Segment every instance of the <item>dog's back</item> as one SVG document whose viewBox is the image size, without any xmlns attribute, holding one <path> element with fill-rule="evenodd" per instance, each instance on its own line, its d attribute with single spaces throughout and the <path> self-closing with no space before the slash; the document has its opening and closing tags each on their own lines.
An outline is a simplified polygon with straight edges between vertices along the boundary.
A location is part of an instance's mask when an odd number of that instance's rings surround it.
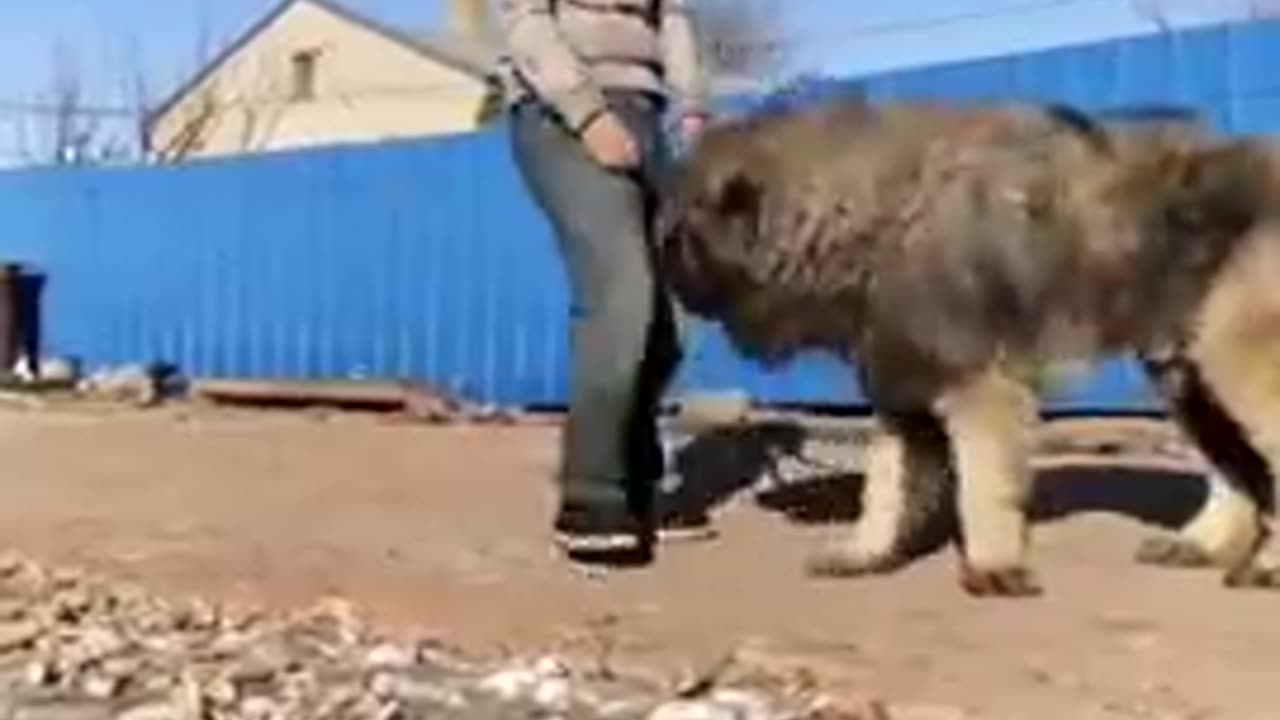
<svg viewBox="0 0 1280 720">
<path fill-rule="evenodd" d="M 784 359 L 797 350 L 820 345 L 843 352 L 869 343 L 929 354 L 950 367 L 979 366 L 997 353 L 1026 353 L 1061 357 L 1087 355 L 1154 331 L 1161 321 L 1151 304 L 1193 296 L 1228 250 L 1221 240 L 1204 247 L 1196 232 L 1212 231 L 1217 221 L 1229 237 L 1238 172 L 1179 188 L 1167 165 L 1204 147 L 1208 135 L 1192 116 L 1174 113 L 1116 113 L 1095 118 L 1057 106 L 901 103 L 878 106 L 841 100 L 807 109 L 767 113 L 711 129 L 686 161 L 665 209 L 664 259 L 676 291 L 693 310 L 725 322 L 740 345 L 763 359 Z M 1173 201 L 1214 215 L 1200 231 L 1151 232 L 1151 225 Z M 1237 209 L 1247 213 L 1250 199 L 1242 198 Z"/>
<path fill-rule="evenodd" d="M 1054 218 L 1026 213 L 1035 193 L 1049 193 L 1050 179 L 1097 161 L 1096 139 L 1043 109 L 1027 106 L 951 106 L 917 103 L 873 107 L 862 103 L 840 102 L 795 112 L 778 112 L 712 129 L 687 161 L 666 214 L 680 222 L 665 239 L 673 283 L 693 309 L 726 321 L 755 350 L 784 356 L 798 345 L 815 344 L 844 349 L 864 330 L 884 325 L 889 315 L 907 336 L 933 336 L 960 355 L 987 354 L 990 339 L 1019 315 L 1030 317 L 1046 286 L 1063 271 L 1044 226 Z M 957 328 L 984 340 L 977 345 L 954 335 Z"/>
</svg>

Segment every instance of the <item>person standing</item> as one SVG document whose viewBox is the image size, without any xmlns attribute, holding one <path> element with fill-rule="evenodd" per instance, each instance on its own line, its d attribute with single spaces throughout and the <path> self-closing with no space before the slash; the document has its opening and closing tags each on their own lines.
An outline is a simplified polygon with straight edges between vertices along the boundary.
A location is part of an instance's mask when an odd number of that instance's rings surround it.
<svg viewBox="0 0 1280 720">
<path fill-rule="evenodd" d="M 498 0 L 498 20 L 506 47 L 503 63 L 513 155 L 527 189 L 551 223 L 571 288 L 571 386 L 567 421 L 562 429 L 558 505 L 552 527 L 557 540 L 571 555 L 648 551 L 657 536 L 685 532 L 707 534 L 705 513 L 691 519 L 665 509 L 659 501 L 659 482 L 667 470 L 657 420 L 660 399 L 683 357 L 674 306 L 655 272 L 651 234 L 660 179 L 669 158 L 665 119 L 674 115 L 681 140 L 691 142 L 709 117 L 688 0 Z"/>
</svg>

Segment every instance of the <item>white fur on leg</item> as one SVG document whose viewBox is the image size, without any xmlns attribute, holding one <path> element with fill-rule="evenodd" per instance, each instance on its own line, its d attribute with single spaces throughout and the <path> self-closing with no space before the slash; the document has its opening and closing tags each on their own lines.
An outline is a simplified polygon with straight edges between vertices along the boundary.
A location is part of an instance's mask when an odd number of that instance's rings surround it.
<svg viewBox="0 0 1280 720">
<path fill-rule="evenodd" d="M 857 574 L 888 570 L 902 560 L 898 556 L 901 530 L 908 501 L 905 484 L 905 446 L 901 436 L 881 428 L 874 432 L 867 448 L 864 465 L 864 485 L 861 516 L 851 531 L 832 541 L 826 549 L 818 553 L 813 560 L 814 569 L 829 574 Z"/>
<path fill-rule="evenodd" d="M 1227 567 L 1232 567 L 1246 560 L 1254 551 L 1260 530 L 1257 510 L 1251 499 L 1216 473 L 1210 473 L 1207 479 L 1208 496 L 1197 514 L 1178 531 L 1181 538 L 1197 547 L 1218 564 Z"/>
<path fill-rule="evenodd" d="M 1280 301 L 1273 292 L 1276 274 L 1280 269 L 1280 251 L 1275 242 L 1277 230 L 1274 225 L 1263 225 L 1251 235 L 1249 244 L 1224 268 L 1197 315 L 1197 334 L 1189 350 L 1216 399 L 1237 424 L 1250 445 L 1264 459 L 1272 476 L 1280 475 L 1280 372 L 1274 359 L 1280 356 L 1280 341 L 1271 330 L 1280 325 Z M 1227 578 L 1253 570 L 1255 583 L 1270 584 L 1269 575 L 1280 585 L 1280 572 L 1274 572 L 1275 560 L 1262 554 L 1271 519 L 1262 515 L 1248 487 L 1232 489 L 1242 496 L 1231 503 L 1247 503 L 1254 512 L 1248 526 L 1255 531 L 1253 547 L 1238 558 L 1240 540 L 1223 541 L 1228 532 L 1213 528 L 1227 525 L 1244 510 L 1213 508 L 1213 497 L 1192 524 L 1197 532 L 1219 542 L 1213 554 L 1216 561 L 1236 560 Z M 1186 535 L 1193 531 L 1190 525 L 1182 534 Z"/>
<path fill-rule="evenodd" d="M 899 540 L 899 531 L 906 508 L 905 467 L 905 448 L 902 439 L 894 433 L 881 431 L 874 436 L 868 447 L 861 515 L 852 540 L 859 553 L 867 557 L 887 557 L 893 553 Z"/>
<path fill-rule="evenodd" d="M 988 374 L 976 378 L 944 396 L 940 404 L 941 413 L 952 441 L 959 486 L 959 508 L 965 543 L 965 559 L 971 568 L 981 571 L 1011 570 L 1023 567 L 1026 550 L 1027 520 L 1024 506 L 1030 484 L 1030 432 L 1036 409 L 1034 396 L 1023 386 L 996 374 Z"/>
<path fill-rule="evenodd" d="M 1271 535 L 1269 528 L 1272 518 L 1262 514 L 1262 509 L 1245 488 L 1227 485 L 1227 480 L 1213 475 L 1210 484 L 1210 496 L 1198 514 L 1179 534 L 1185 537 L 1191 537 L 1219 564 L 1237 572 L 1246 567 L 1275 574 L 1280 583 L 1280 572 L 1272 539 L 1260 536 Z M 1222 357 L 1211 357 L 1202 364 L 1206 378 L 1224 407 L 1239 424 L 1247 441 L 1264 460 L 1272 477 L 1280 476 L 1280 381 L 1273 367 L 1259 368 L 1255 360 L 1248 368 L 1231 368 L 1231 362 L 1222 362 Z M 1275 357 L 1277 353 L 1258 351 L 1266 358 Z"/>
</svg>

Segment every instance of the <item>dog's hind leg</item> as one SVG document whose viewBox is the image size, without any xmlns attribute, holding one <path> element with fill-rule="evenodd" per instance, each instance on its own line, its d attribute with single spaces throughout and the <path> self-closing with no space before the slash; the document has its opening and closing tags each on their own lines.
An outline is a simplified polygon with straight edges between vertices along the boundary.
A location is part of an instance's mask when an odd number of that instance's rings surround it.
<svg viewBox="0 0 1280 720">
<path fill-rule="evenodd" d="M 866 449 L 863 464 L 864 483 L 860 517 L 852 529 L 809 558 L 808 568 L 811 575 L 845 577 L 888 572 L 899 568 L 939 539 L 945 542 L 952 530 L 954 481 L 950 466 L 947 438 L 938 419 L 926 411 L 906 413 L 882 414 Z"/>
<path fill-rule="evenodd" d="M 981 596 L 1029 596 L 1042 592 L 1025 559 L 1029 532 L 1027 506 L 1032 476 L 1030 463 L 1031 435 L 1037 415 L 1036 397 L 1028 387 L 994 368 L 948 388 L 939 398 L 938 407 L 951 442 L 958 481 L 962 587 L 971 594 Z"/>
<path fill-rule="evenodd" d="M 1235 434 L 1247 444 L 1261 461 L 1251 466 L 1243 453 L 1229 464 L 1235 470 L 1226 476 L 1255 508 L 1256 530 L 1248 542 L 1234 542 L 1214 560 L 1227 567 L 1225 581 L 1229 586 L 1280 588 L 1280 570 L 1273 561 L 1263 559 L 1261 551 L 1271 534 L 1271 524 L 1276 511 L 1274 482 L 1280 467 L 1280 300 L 1274 292 L 1275 277 L 1280 277 L 1280 244 L 1260 231 L 1219 275 L 1196 316 L 1195 332 L 1186 351 L 1205 387 L 1232 422 Z M 1214 448 L 1203 447 L 1206 452 L 1221 454 L 1231 443 L 1210 440 Z"/>
<path fill-rule="evenodd" d="M 1260 504 L 1268 501 L 1272 479 L 1265 460 L 1254 450 L 1237 424 L 1206 385 L 1198 367 L 1184 351 L 1141 354 L 1143 366 L 1156 389 L 1168 405 L 1172 416 L 1189 440 L 1197 446 L 1214 468 L 1206 479 L 1207 493 L 1199 511 L 1172 536 L 1155 536 L 1142 542 L 1136 556 L 1139 563 L 1170 567 L 1189 567 L 1232 566 L 1241 562 L 1253 553 L 1261 534 Z"/>
</svg>

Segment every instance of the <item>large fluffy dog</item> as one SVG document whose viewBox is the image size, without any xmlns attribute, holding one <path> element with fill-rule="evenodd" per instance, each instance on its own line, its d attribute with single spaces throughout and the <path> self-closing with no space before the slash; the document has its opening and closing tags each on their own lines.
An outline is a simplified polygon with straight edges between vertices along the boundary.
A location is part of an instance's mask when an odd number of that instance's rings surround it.
<svg viewBox="0 0 1280 720">
<path fill-rule="evenodd" d="M 1257 560 L 1274 509 L 1271 473 L 1280 461 L 1280 188 L 1275 158 L 1263 143 L 1214 137 L 1183 117 L 1090 118 L 1065 109 L 1025 105 L 951 106 L 836 102 L 762 113 L 709 130 L 676 171 L 660 220 L 660 257 L 677 297 L 695 314 L 721 322 L 740 351 L 765 363 L 781 363 L 801 351 L 828 349 L 853 362 L 883 429 L 869 451 L 863 516 L 851 534 L 818 556 L 815 570 L 843 574 L 883 571 L 901 564 L 905 542 L 941 501 L 957 500 L 962 586 L 974 594 L 1023 595 L 1040 591 L 1026 563 L 1029 432 L 1038 412 L 1031 374 L 1046 365 L 1136 351 L 1182 425 L 1218 470 L 1206 508 L 1165 551 L 1170 563 L 1189 548 L 1223 566 L 1231 586 L 1276 586 L 1277 574 Z"/>
</svg>

